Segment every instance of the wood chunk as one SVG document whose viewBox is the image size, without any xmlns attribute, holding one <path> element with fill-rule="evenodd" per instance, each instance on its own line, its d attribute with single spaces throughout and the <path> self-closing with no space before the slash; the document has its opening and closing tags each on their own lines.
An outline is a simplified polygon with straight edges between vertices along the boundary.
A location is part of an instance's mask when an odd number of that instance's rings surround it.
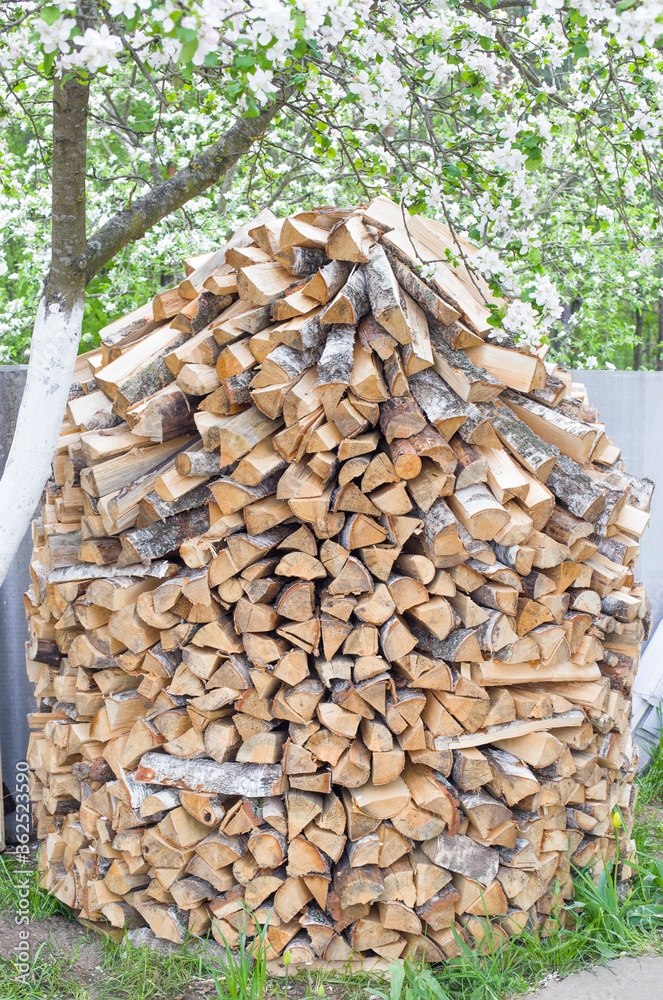
<svg viewBox="0 0 663 1000">
<path fill-rule="evenodd" d="M 446 834 L 439 834 L 437 838 L 425 841 L 422 848 L 427 857 L 436 864 L 487 886 L 492 883 L 497 874 L 500 859 L 498 853 L 490 848 L 482 847 L 467 837 L 459 835 L 452 837 Z"/>
<path fill-rule="evenodd" d="M 552 478 L 549 487 L 563 506 L 572 514 L 585 521 L 593 521 L 601 513 L 605 506 L 605 494 L 581 468 L 576 462 L 566 456 L 560 456 L 554 469 L 551 474 Z"/>
<path fill-rule="evenodd" d="M 500 400 L 494 400 L 490 414 L 490 420 L 500 439 L 522 465 L 542 483 L 546 482 L 559 456 L 559 452 L 556 447 L 543 441 Z"/>
<path fill-rule="evenodd" d="M 365 273 L 361 268 L 357 268 L 351 274 L 347 282 L 339 291 L 333 300 L 325 306 L 320 315 L 321 322 L 325 324 L 341 324 L 356 327 L 360 320 L 369 310 L 369 303 Z"/>
<path fill-rule="evenodd" d="M 353 326 L 339 325 L 334 327 L 327 340 L 325 347 L 318 363 L 318 390 L 323 401 L 328 407 L 336 407 L 351 379 L 354 360 L 354 350 L 355 330 Z"/>
<path fill-rule="evenodd" d="M 281 265 L 275 262 L 260 263 L 240 268 L 237 278 L 237 287 L 240 298 L 256 305 L 264 305 L 270 303 L 289 287 L 292 282 L 292 277 Z"/>
<path fill-rule="evenodd" d="M 365 350 L 376 353 L 381 360 L 385 361 L 393 356 L 397 349 L 397 342 L 371 313 L 361 318 L 358 328 L 359 341 Z"/>
<path fill-rule="evenodd" d="M 508 514 L 485 485 L 479 483 L 456 491 L 450 498 L 449 502 L 452 509 L 458 518 L 474 538 L 481 539 L 493 539 L 508 520 Z"/>
<path fill-rule="evenodd" d="M 360 217 L 356 215 L 338 224 L 332 231 L 329 237 L 325 248 L 328 256 L 332 259 L 336 259 L 356 263 L 367 263 L 374 241 Z"/>
<path fill-rule="evenodd" d="M 331 301 L 336 294 L 347 281 L 351 268 L 350 264 L 340 260 L 332 260 L 320 268 L 317 272 L 308 282 L 305 287 L 306 294 L 321 304 L 325 304 Z"/>
<path fill-rule="evenodd" d="M 469 359 L 466 352 L 450 350 L 441 338 L 436 335 L 435 328 L 431 333 L 434 352 L 434 366 L 436 371 L 453 390 L 466 402 L 476 402 L 492 400 L 502 392 L 505 385 L 487 371 L 474 365 Z"/>
<path fill-rule="evenodd" d="M 425 417 L 413 397 L 408 395 L 389 399 L 380 405 L 380 425 L 387 443 L 391 443 L 396 438 L 407 438 L 422 431 L 426 425 Z"/>
<path fill-rule="evenodd" d="M 410 390 L 416 400 L 423 410 L 427 418 L 447 441 L 451 438 L 456 431 L 466 422 L 470 413 L 468 405 L 461 399 L 435 370 L 428 369 L 418 373 L 410 379 Z"/>
</svg>

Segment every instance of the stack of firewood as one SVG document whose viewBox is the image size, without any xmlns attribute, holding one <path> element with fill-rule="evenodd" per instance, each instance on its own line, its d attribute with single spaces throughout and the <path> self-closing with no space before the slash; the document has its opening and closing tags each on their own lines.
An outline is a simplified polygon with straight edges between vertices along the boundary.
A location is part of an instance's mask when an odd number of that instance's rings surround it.
<svg viewBox="0 0 663 1000">
<path fill-rule="evenodd" d="M 43 886 L 85 918 L 122 929 L 144 924 L 171 941 L 209 933 L 235 947 L 247 910 L 266 921 L 270 959 L 289 951 L 293 963 L 425 956 L 433 962 L 533 926 L 547 934 L 564 921 L 574 868 L 630 856 L 635 757 L 629 730 L 631 688 L 651 612 L 633 571 L 654 485 L 620 469 L 620 453 L 570 374 L 507 339 L 491 343 L 491 305 L 501 303 L 463 262 L 473 249 L 442 226 L 379 198 L 365 208 L 312 210 L 281 220 L 265 211 L 221 249 L 188 262 L 184 281 L 101 331 L 101 347 L 80 357 L 42 511 L 34 526 L 28 669 L 38 700 L 29 750 Z"/>
</svg>

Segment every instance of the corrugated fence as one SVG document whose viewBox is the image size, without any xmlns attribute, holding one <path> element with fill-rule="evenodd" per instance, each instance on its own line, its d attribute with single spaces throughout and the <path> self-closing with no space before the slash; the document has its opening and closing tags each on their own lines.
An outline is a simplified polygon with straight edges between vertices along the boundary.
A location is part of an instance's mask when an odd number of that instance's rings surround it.
<svg viewBox="0 0 663 1000">
<path fill-rule="evenodd" d="M 656 483 L 649 525 L 643 537 L 635 576 L 646 585 L 652 602 L 653 616 L 652 638 L 644 651 L 634 688 L 633 707 L 633 723 L 638 735 L 638 741 L 643 747 L 658 736 L 660 722 L 657 710 L 663 696 L 663 626 L 659 634 L 653 635 L 663 617 L 663 372 L 586 371 L 576 373 L 576 379 L 586 385 L 590 401 L 598 408 L 608 434 L 622 450 L 622 457 L 626 469 L 636 475 L 648 477 Z"/>
<path fill-rule="evenodd" d="M 35 704 L 25 670 L 25 645 L 27 630 L 22 595 L 30 583 L 28 568 L 32 546 L 30 532 L 22 541 L 18 553 L 0 590 L 0 744 L 2 755 L 2 776 L 5 787 L 13 798 L 15 791 L 16 763 L 25 759 L 28 736 L 27 713 L 34 710 Z M 26 366 L 0 366 L 0 473 L 4 468 L 12 439 L 27 371 Z M 14 817 L 10 810 L 10 797 L 5 795 L 6 838 L 10 842 L 14 834 Z"/>
</svg>

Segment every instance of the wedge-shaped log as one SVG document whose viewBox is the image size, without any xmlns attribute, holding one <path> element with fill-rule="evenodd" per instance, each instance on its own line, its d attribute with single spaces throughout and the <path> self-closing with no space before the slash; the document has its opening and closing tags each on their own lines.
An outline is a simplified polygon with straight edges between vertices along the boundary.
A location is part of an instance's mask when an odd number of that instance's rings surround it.
<svg viewBox="0 0 663 1000">
<path fill-rule="evenodd" d="M 437 838 L 425 841 L 421 847 L 429 859 L 439 866 L 458 873 L 479 883 L 484 886 L 490 885 L 496 877 L 499 866 L 500 857 L 496 850 L 480 846 L 468 837 L 460 835 L 452 837 L 447 834 L 440 834 Z"/>
</svg>

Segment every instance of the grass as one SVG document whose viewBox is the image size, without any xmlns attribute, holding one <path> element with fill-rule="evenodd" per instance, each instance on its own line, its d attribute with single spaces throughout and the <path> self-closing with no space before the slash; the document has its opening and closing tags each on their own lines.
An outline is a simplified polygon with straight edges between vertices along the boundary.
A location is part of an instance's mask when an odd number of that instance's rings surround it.
<svg viewBox="0 0 663 1000">
<path fill-rule="evenodd" d="M 663 802 L 663 706 L 659 705 L 657 709 L 657 721 L 658 725 L 656 742 L 652 745 L 646 767 L 642 770 L 638 777 L 638 798 L 640 807 L 656 802 Z"/>
<path fill-rule="evenodd" d="M 71 912 L 56 898 L 45 892 L 38 884 L 38 874 L 34 859 L 29 858 L 21 862 L 17 856 L 9 853 L 2 853 L 0 857 L 0 912 L 22 909 L 23 900 L 27 900 L 27 912 L 31 921 L 40 920 L 58 913 L 71 919 Z"/>
<path fill-rule="evenodd" d="M 267 969 L 266 948 L 266 936 L 269 925 L 267 921 L 262 928 L 253 916 L 245 911 L 239 932 L 239 943 L 236 952 L 232 951 L 228 943 L 224 938 L 226 959 L 222 973 L 213 972 L 217 994 L 224 997 L 229 996 L 230 1000 L 260 1000 L 264 996 Z M 252 941 L 247 932 L 247 921 L 255 921 L 257 933 Z"/>
<path fill-rule="evenodd" d="M 86 988 L 75 979 L 75 956 L 67 959 L 49 954 L 47 949 L 41 948 L 32 960 L 28 974 L 23 978 L 19 978 L 14 965 L 7 965 L 5 975 L 0 974 L 0 985 L 2 1000 L 36 1000 L 36 998 L 48 998 L 48 1000 L 90 1000 L 90 996 Z"/>
<path fill-rule="evenodd" d="M 559 926 L 553 935 L 543 938 L 532 932 L 488 945 L 487 953 L 479 955 L 464 947 L 461 956 L 433 970 L 411 962 L 393 965 L 389 976 L 326 970 L 303 971 L 285 981 L 267 977 L 260 936 L 249 946 L 249 935 L 244 935 L 244 947 L 212 962 L 195 938 L 180 948 L 164 952 L 99 937 L 99 967 L 86 976 L 81 976 L 76 953 L 65 957 L 44 946 L 34 958 L 24 983 L 15 979 L 13 962 L 0 959 L 0 997 L 4 1000 L 204 1000 L 317 1000 L 352 1000 L 363 996 L 376 1000 L 503 1000 L 524 993 L 552 974 L 559 976 L 616 957 L 660 950 L 663 927 L 663 859 L 663 813 L 656 807 L 663 799 L 663 734 L 645 773 L 639 776 L 639 803 L 635 832 L 640 857 L 627 893 L 614 882 L 612 874 L 605 870 L 595 882 L 589 873 L 578 873 L 575 900 L 570 905 L 572 926 Z M 55 914 L 69 914 L 61 904 L 38 887 L 35 873 L 10 855 L 0 855 L 0 913 L 17 908 L 20 882 L 28 884 L 28 910 L 33 922 Z"/>
<path fill-rule="evenodd" d="M 127 941 L 116 942 L 104 938 L 102 974 L 109 977 L 109 983 L 100 996 L 109 1000 L 153 1000 L 157 998 L 175 997 L 186 989 L 186 1000 L 193 996 L 210 996 L 214 994 L 214 974 L 219 965 L 212 965 L 197 941 L 193 940 L 178 950 L 162 953 L 147 946 L 133 946 Z"/>
</svg>

